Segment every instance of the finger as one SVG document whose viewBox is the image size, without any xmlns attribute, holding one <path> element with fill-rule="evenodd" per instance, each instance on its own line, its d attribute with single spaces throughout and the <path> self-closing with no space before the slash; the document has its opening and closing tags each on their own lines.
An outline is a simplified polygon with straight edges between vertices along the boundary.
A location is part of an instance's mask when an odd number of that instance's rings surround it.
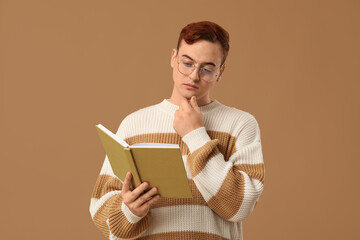
<svg viewBox="0 0 360 240">
<path fill-rule="evenodd" d="M 125 194 L 130 191 L 131 177 L 132 177 L 131 172 L 127 172 L 127 173 L 124 180 L 122 188 L 122 192 Z"/>
<path fill-rule="evenodd" d="M 158 193 L 156 187 L 154 187 L 147 192 L 140 196 L 139 197 L 135 202 L 134 205 L 135 207 L 139 207 L 151 199 L 152 199 L 153 196 Z"/>
<path fill-rule="evenodd" d="M 154 195 L 158 193 L 156 187 L 154 187 L 145 193 L 141 195 L 140 195 L 138 199 L 136 199 L 135 204 L 136 207 L 139 207 L 144 203 L 150 200 Z"/>
<path fill-rule="evenodd" d="M 132 191 L 131 197 L 132 201 L 134 201 L 148 188 L 149 184 L 146 182 L 145 182 L 141 184 L 136 188 Z"/>
<path fill-rule="evenodd" d="M 192 96 L 191 100 L 190 101 L 191 106 L 195 109 L 195 110 L 200 111 L 200 109 L 198 105 L 196 100 L 196 96 Z"/>
<path fill-rule="evenodd" d="M 151 199 L 142 205 L 139 209 L 145 212 L 145 211 L 149 209 L 161 199 L 161 196 L 159 195 L 154 196 L 152 199 Z"/>
<path fill-rule="evenodd" d="M 178 117 L 178 113 L 179 115 L 178 111 L 180 110 L 176 110 L 174 114 L 174 123 L 175 121 Z"/>
<path fill-rule="evenodd" d="M 158 194 L 158 189 L 155 187 L 154 187 L 147 192 L 143 194 L 143 195 L 145 199 L 149 199 L 155 195 Z"/>
</svg>

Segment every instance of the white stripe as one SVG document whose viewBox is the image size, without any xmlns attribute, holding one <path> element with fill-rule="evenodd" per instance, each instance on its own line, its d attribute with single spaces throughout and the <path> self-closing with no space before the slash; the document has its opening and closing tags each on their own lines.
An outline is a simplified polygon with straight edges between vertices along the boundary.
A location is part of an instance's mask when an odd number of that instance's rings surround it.
<svg viewBox="0 0 360 240">
<path fill-rule="evenodd" d="M 241 149 L 238 145 L 236 145 L 237 151 L 237 152 L 230 157 L 229 160 L 235 164 L 258 164 L 263 163 L 263 157 L 262 153 L 261 144 L 260 142 L 255 142 Z"/>
<path fill-rule="evenodd" d="M 121 207 L 121 209 L 123 213 L 127 219 L 130 223 L 134 224 L 136 223 L 142 219 L 143 218 L 136 215 L 132 212 L 131 211 L 128 207 L 124 202 L 122 202 Z"/>
<path fill-rule="evenodd" d="M 259 180 L 255 179 L 250 179 L 246 173 L 242 171 L 238 171 L 244 176 L 244 197 L 240 208 L 238 211 L 229 221 L 241 221 L 249 217 L 254 208 L 255 204 L 259 197 L 263 189 L 263 185 Z"/>
<path fill-rule="evenodd" d="M 213 196 L 215 196 L 218 191 L 221 187 L 224 181 L 227 176 L 229 169 L 233 166 L 231 162 L 224 161 L 223 154 L 219 153 L 209 160 L 205 166 L 202 171 L 193 178 L 194 182 L 200 184 L 196 184 L 198 189 L 204 198 L 206 202 L 210 200 Z M 206 188 L 201 186 L 209 186 Z"/>
<path fill-rule="evenodd" d="M 185 169 L 187 176 L 188 179 L 192 179 L 192 177 L 189 167 L 187 163 L 187 155 L 184 155 L 182 156 Z"/>
<path fill-rule="evenodd" d="M 105 155 L 105 157 L 102 168 L 101 169 L 100 174 L 104 175 L 108 175 L 113 177 L 118 178 L 113 172 L 112 168 L 107 155 Z"/>
<path fill-rule="evenodd" d="M 111 191 L 113 192 L 109 192 L 104 195 L 99 199 L 95 198 L 91 198 L 90 207 L 90 209 L 91 217 L 94 218 L 94 216 L 99 209 L 103 206 L 103 204 L 113 196 L 117 194 L 121 193 L 121 191 Z"/>
<path fill-rule="evenodd" d="M 207 130 L 213 130 L 219 132 L 223 132 L 227 133 L 231 132 L 234 133 L 235 128 L 233 127 L 237 127 L 243 125 L 251 117 L 249 113 L 238 109 L 228 107 L 224 106 L 226 107 L 217 108 L 216 114 L 214 114 L 204 115 L 204 121 Z"/>
<path fill-rule="evenodd" d="M 171 232 L 184 231 L 193 231 L 214 234 L 219 235 L 225 238 L 232 239 L 239 239 L 238 236 L 231 236 L 232 233 L 234 233 L 234 229 L 240 227 L 235 223 L 231 223 L 225 220 L 220 217 L 207 206 L 191 205 L 183 205 L 181 206 L 175 206 L 156 208 L 151 210 L 152 214 L 151 223 L 149 229 L 141 236 L 146 236 L 154 234 L 167 233 Z"/>
<path fill-rule="evenodd" d="M 132 124 L 124 124 L 127 126 L 122 126 L 120 125 L 116 134 L 117 135 L 122 138 L 149 133 L 176 133 L 173 127 L 174 116 L 167 114 L 170 112 L 164 112 L 164 103 L 159 105 L 153 105 L 138 110 L 128 115 L 124 120 Z M 216 108 L 218 114 L 204 114 L 203 117 L 206 130 L 210 130 L 229 133 L 231 129 L 233 133 L 235 127 L 244 125 L 252 116 L 247 112 L 237 109 L 229 107 L 223 105 L 222 107 Z M 124 136 L 121 127 L 126 127 L 127 133 L 131 133 L 131 136 Z M 146 121 L 142 120 L 146 118 Z"/>
<path fill-rule="evenodd" d="M 139 111 L 134 112 L 126 117 L 126 121 L 129 121 L 130 124 L 126 124 L 127 132 L 132 134 L 130 136 L 125 136 L 128 137 L 138 135 L 150 133 L 162 133 L 160 132 L 169 133 L 176 133 L 173 127 L 173 116 L 165 114 L 157 108 L 151 106 L 146 108 L 138 110 Z M 121 132 L 120 126 L 116 134 L 120 137 L 124 137 Z M 146 119 L 146 121 L 143 120 Z"/>
</svg>

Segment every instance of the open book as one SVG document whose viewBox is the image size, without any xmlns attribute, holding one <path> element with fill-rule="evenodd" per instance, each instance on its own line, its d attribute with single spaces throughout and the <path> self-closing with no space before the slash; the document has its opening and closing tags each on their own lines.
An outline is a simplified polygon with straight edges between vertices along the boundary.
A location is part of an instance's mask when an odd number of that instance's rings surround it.
<svg viewBox="0 0 360 240">
<path fill-rule="evenodd" d="M 132 174 L 132 183 L 133 187 L 137 187 L 143 182 L 147 181 L 151 187 L 148 188 L 157 187 L 159 193 L 162 197 L 181 198 L 192 198 L 191 192 L 181 154 L 179 145 L 174 144 L 152 143 L 140 143 L 129 146 L 124 140 L 120 138 L 102 125 L 98 124 L 96 127 L 113 171 L 115 175 L 123 181 L 127 172 L 130 171 Z"/>
</svg>

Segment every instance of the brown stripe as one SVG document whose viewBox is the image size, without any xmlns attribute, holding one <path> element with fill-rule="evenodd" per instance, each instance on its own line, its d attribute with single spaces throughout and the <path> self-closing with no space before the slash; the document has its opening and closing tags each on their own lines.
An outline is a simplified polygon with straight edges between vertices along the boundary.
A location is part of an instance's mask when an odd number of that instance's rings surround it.
<svg viewBox="0 0 360 240">
<path fill-rule="evenodd" d="M 216 139 L 208 142 L 202 147 L 198 149 L 191 154 L 189 154 L 187 160 L 189 167 L 191 173 L 193 178 L 199 173 L 200 173 L 205 166 L 209 160 L 219 153 L 220 153 L 219 149 L 217 148 L 218 140 Z"/>
<path fill-rule="evenodd" d="M 140 240 L 169 240 L 167 239 L 176 240 L 192 239 L 203 240 L 228 240 L 228 238 L 226 238 L 219 236 L 215 234 L 199 232 L 185 231 L 179 231 L 177 232 L 172 232 L 155 234 L 138 238 Z"/>
<path fill-rule="evenodd" d="M 122 188 L 122 184 L 120 180 L 114 177 L 107 175 L 100 174 L 97 179 L 92 195 L 92 198 L 100 198 L 107 193 L 112 191 L 121 190 Z"/>
<path fill-rule="evenodd" d="M 207 205 L 207 203 L 206 202 L 197 188 L 193 180 L 189 180 L 189 184 L 192 192 L 193 198 L 168 198 L 162 197 L 154 206 L 153 204 L 153 208 L 157 208 L 170 206 L 183 205 Z"/>
<path fill-rule="evenodd" d="M 138 143 L 160 143 L 179 144 L 182 155 L 189 155 L 189 150 L 186 144 L 182 141 L 180 136 L 176 133 L 150 133 L 148 134 L 142 134 L 127 138 L 124 140 L 130 145 Z M 218 145 L 220 152 L 224 155 L 225 161 L 228 161 L 231 155 L 236 152 L 235 144 L 236 138 L 228 133 L 209 130 L 207 132 L 211 139 L 218 139 L 219 141 Z"/>
<path fill-rule="evenodd" d="M 213 131 L 207 131 L 207 132 L 214 143 L 206 143 L 209 145 L 207 147 L 198 149 L 200 151 L 196 153 L 196 150 L 192 155 L 201 155 L 202 161 L 196 160 L 196 167 L 192 168 L 191 172 L 194 178 L 203 168 L 208 160 L 220 152 L 224 157 L 225 161 L 228 161 L 232 154 L 236 152 L 235 142 L 236 138 L 227 133 L 223 132 Z M 127 138 L 124 140 L 130 145 L 138 143 L 152 142 L 153 143 L 160 143 L 179 144 L 182 155 L 188 155 L 188 158 L 192 158 L 189 153 L 189 150 L 186 144 L 182 141 L 180 136 L 176 133 L 151 133 L 147 134 L 142 134 Z M 215 141 L 217 146 L 214 151 L 206 152 L 213 149 Z M 202 155 L 204 152 L 206 156 Z"/>
<path fill-rule="evenodd" d="M 258 164 L 240 164 L 234 165 L 234 168 L 238 170 L 243 171 L 251 178 L 257 179 L 258 180 L 262 183 L 264 183 L 264 176 L 265 170 L 263 162 Z"/>
<path fill-rule="evenodd" d="M 219 140 L 218 147 L 221 153 L 223 154 L 225 161 L 228 161 L 231 155 L 235 153 L 236 151 L 235 143 L 236 139 L 235 137 L 230 135 L 229 133 L 223 132 L 213 131 L 209 130 L 207 132 L 211 139 L 217 139 Z"/>
<path fill-rule="evenodd" d="M 93 220 L 96 226 L 109 238 L 109 228 L 106 221 L 109 218 L 110 227 L 111 233 L 120 238 L 133 238 L 137 236 L 148 228 L 150 224 L 151 212 L 135 224 L 130 223 L 125 216 L 121 210 L 122 199 L 120 194 L 118 194 L 113 196 L 103 204 L 103 205 L 96 213 Z"/>
<path fill-rule="evenodd" d="M 122 199 L 120 194 L 115 198 L 111 198 L 113 199 L 111 203 L 109 203 L 110 212 L 109 216 L 110 230 L 115 237 L 124 238 L 133 238 L 138 236 L 148 228 L 150 224 L 151 216 L 151 211 L 143 218 L 138 222 L 134 224 L 130 223 L 125 216 L 121 210 Z"/>
<path fill-rule="evenodd" d="M 106 221 L 109 215 L 109 210 L 108 206 L 111 202 L 111 199 L 117 196 L 114 196 L 111 198 L 101 206 L 95 214 L 93 220 L 95 224 L 104 235 L 108 238 L 109 238 L 109 229 L 107 224 Z"/>
<path fill-rule="evenodd" d="M 234 168 L 231 168 L 228 173 L 221 187 L 214 197 L 213 197 L 208 201 L 208 205 L 220 216 L 225 219 L 229 219 L 235 215 L 239 209 L 242 203 L 244 195 L 244 184 L 245 184 L 243 175 Z M 237 191 L 232 190 L 237 188 Z"/>
</svg>

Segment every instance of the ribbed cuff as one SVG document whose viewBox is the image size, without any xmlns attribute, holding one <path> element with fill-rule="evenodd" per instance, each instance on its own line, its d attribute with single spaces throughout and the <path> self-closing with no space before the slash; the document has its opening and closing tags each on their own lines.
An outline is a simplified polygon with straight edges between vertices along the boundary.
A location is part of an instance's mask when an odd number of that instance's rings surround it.
<svg viewBox="0 0 360 240">
<path fill-rule="evenodd" d="M 134 224 L 141 220 L 144 217 L 140 217 L 131 212 L 131 211 L 128 207 L 124 202 L 122 202 L 121 209 L 121 210 L 126 217 L 129 222 L 133 224 Z"/>
<path fill-rule="evenodd" d="M 211 141 L 211 139 L 207 133 L 205 127 L 200 127 L 188 133 L 184 136 L 182 137 L 182 141 L 185 142 L 189 149 L 190 153 L 192 153 L 201 147 L 209 141 Z"/>
</svg>

